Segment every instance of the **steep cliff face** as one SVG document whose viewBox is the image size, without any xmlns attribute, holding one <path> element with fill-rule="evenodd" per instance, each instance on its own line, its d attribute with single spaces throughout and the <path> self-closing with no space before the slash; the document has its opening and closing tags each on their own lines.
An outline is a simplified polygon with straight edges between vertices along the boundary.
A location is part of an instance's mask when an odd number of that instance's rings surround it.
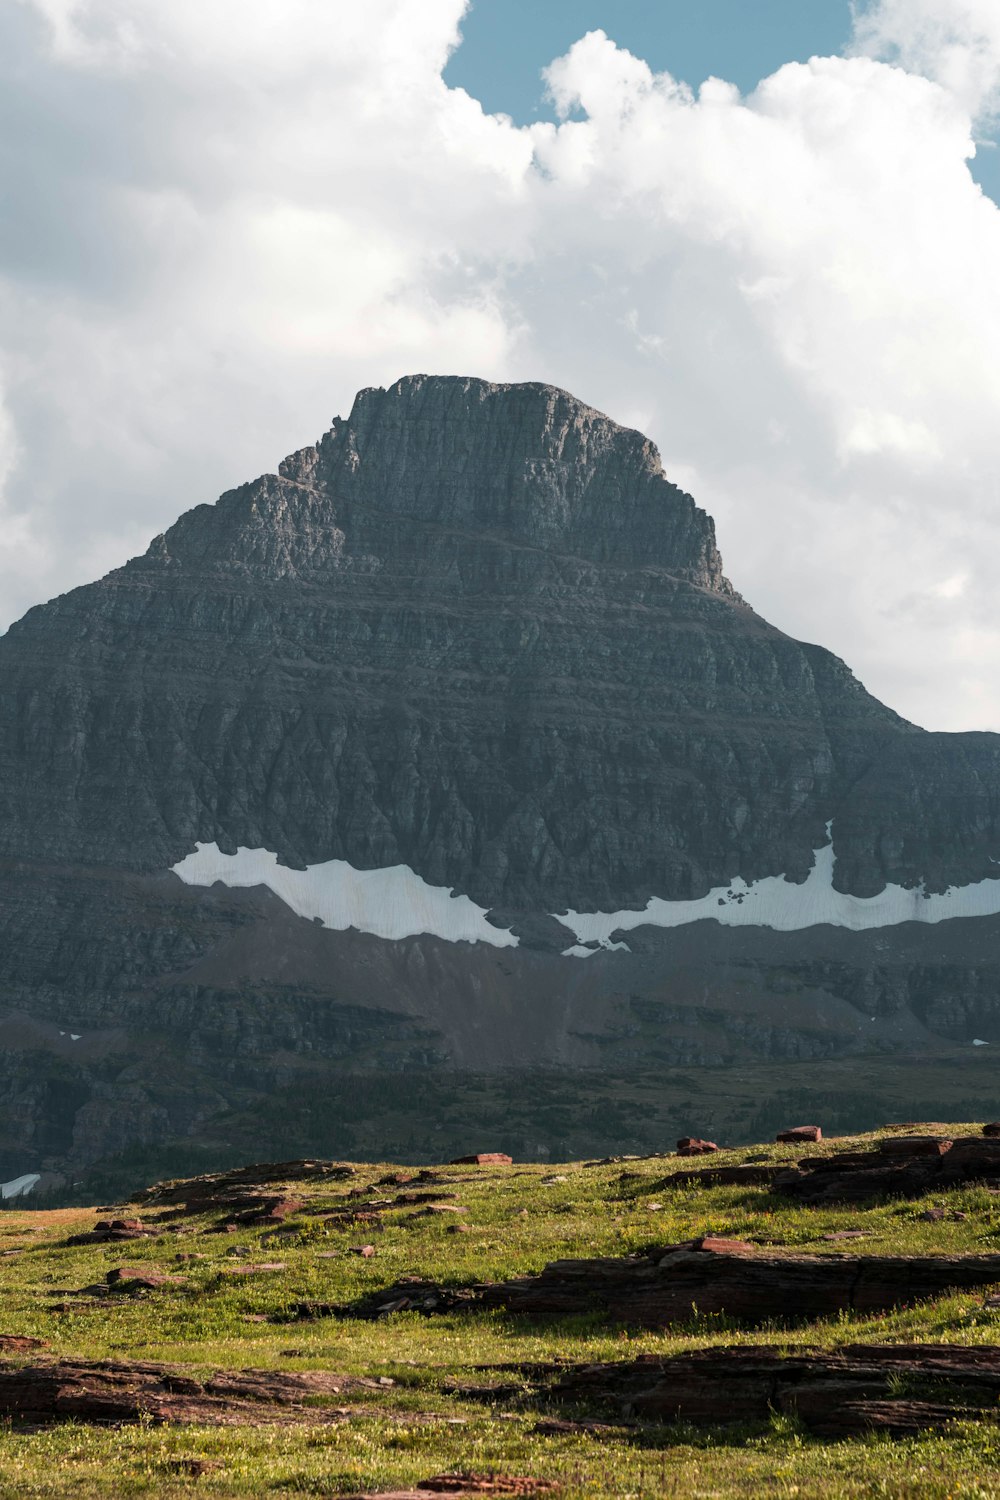
<svg viewBox="0 0 1000 1500">
<path fill-rule="evenodd" d="M 361 868 L 407 863 L 431 883 L 456 886 L 485 906 L 533 910 L 693 895 L 736 875 L 805 874 L 835 803 L 905 725 L 868 697 L 841 664 L 772 630 L 741 602 L 723 576 L 710 519 L 666 480 L 650 443 L 551 388 L 423 378 L 359 395 L 350 418 L 270 475 L 186 514 L 141 560 L 29 614 L 2 642 L 2 846 L 9 853 L 165 870 L 200 841 L 268 848 L 293 865 L 340 857 Z M 874 850 L 860 879 L 878 888 L 885 856 Z M 885 874 L 923 876 L 896 863 Z"/>
<path fill-rule="evenodd" d="M 98 1097 L 133 1098 L 126 1134 L 193 1129 L 239 1089 L 268 1089 L 303 1063 L 337 1070 L 487 1065 L 467 1033 L 470 995 L 480 1038 L 505 1034 L 485 1048 L 497 1063 L 597 1066 L 618 1048 L 622 996 L 656 998 L 660 1046 L 683 1032 L 690 1057 L 736 1060 L 742 1045 L 769 1055 L 820 1055 L 867 1043 L 834 1021 L 889 963 L 895 1007 L 880 1045 L 913 1047 L 966 1025 L 926 1001 L 928 967 L 963 968 L 947 921 L 912 959 L 903 929 L 888 929 L 890 953 L 835 934 L 819 968 L 808 937 L 729 934 L 720 959 L 718 925 L 701 921 L 684 940 L 686 981 L 679 983 L 678 938 L 640 927 L 624 953 L 565 959 L 575 935 L 552 914 L 622 911 L 699 898 L 778 877 L 803 883 L 833 829 L 836 891 L 867 900 L 889 887 L 983 887 L 989 914 L 1000 847 L 1000 747 L 994 735 L 927 735 L 870 697 L 836 657 L 777 632 L 742 601 L 723 575 L 711 520 L 665 477 L 653 445 L 558 390 L 419 376 L 358 395 L 350 416 L 267 475 L 185 515 L 138 560 L 30 613 L 0 643 L 0 999 L 10 1013 L 83 1039 L 58 1045 L 58 1066 L 82 1093 L 62 1155 L 82 1163 L 115 1148 Z M 406 943 L 321 927 L 268 893 L 188 887 L 176 873 L 199 845 L 269 851 L 280 867 L 350 866 L 350 876 L 405 865 L 416 882 Z M 429 887 L 448 887 L 520 946 L 493 956 L 419 921 Z M 154 1059 L 169 1057 L 203 1080 L 180 1104 L 149 1103 Z M 670 1016 L 673 990 L 727 997 L 701 1041 Z M 51 1108 L 36 1063 L 29 1108 L 42 1140 Z M 997 1003 L 982 952 L 972 966 L 980 1015 Z M 803 999 L 776 1030 L 764 1017 L 775 993 Z M 237 1042 L 224 1062 L 215 1019 L 228 1009 Z M 21 1133 L 11 1148 L 19 1171 L 34 1149 Z M 534 994 L 536 1027 L 512 1000 Z M 1000 919 L 980 915 L 977 942 Z"/>
</svg>

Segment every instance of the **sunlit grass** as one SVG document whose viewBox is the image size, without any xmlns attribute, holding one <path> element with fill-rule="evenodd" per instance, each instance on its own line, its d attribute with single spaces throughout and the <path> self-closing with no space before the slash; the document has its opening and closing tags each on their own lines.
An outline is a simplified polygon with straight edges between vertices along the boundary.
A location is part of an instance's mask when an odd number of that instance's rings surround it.
<svg viewBox="0 0 1000 1500">
<path fill-rule="evenodd" d="M 534 1434 L 539 1411 L 516 1397 L 496 1406 L 469 1398 L 453 1387 L 519 1379 L 479 1366 L 611 1360 L 720 1344 L 774 1342 L 827 1346 L 881 1340 L 1000 1343 L 1000 1315 L 986 1308 L 983 1293 L 962 1293 L 877 1316 L 835 1318 L 792 1329 L 735 1327 L 708 1317 L 666 1333 L 606 1326 L 596 1314 L 557 1325 L 531 1325 L 486 1311 L 426 1318 L 408 1312 L 380 1321 L 281 1321 L 299 1301 L 345 1303 L 409 1274 L 455 1284 L 528 1274 L 561 1257 L 623 1254 L 709 1232 L 754 1240 L 778 1252 L 919 1254 L 991 1252 L 1000 1248 L 1000 1199 L 984 1188 L 963 1188 L 921 1200 L 815 1208 L 780 1201 L 763 1188 L 669 1187 L 663 1178 L 681 1162 L 648 1160 L 594 1167 L 443 1168 L 441 1190 L 467 1209 L 468 1234 L 403 1208 L 386 1212 L 384 1230 L 325 1225 L 323 1216 L 361 1186 L 391 1196 L 375 1184 L 386 1167 L 363 1167 L 350 1182 L 294 1187 L 310 1201 L 295 1233 L 206 1234 L 219 1215 L 183 1220 L 183 1232 L 125 1245 L 66 1247 L 66 1235 L 94 1223 L 94 1211 L 0 1213 L 0 1257 L 1 1332 L 38 1335 L 60 1356 L 165 1360 L 195 1367 L 323 1368 L 391 1380 L 394 1384 L 342 1397 L 358 1414 L 325 1425 L 211 1429 L 136 1426 L 115 1431 L 70 1424 L 42 1432 L 0 1432 L 0 1496 L 250 1496 L 331 1495 L 410 1484 L 437 1471 L 459 1468 L 533 1473 L 561 1481 L 564 1496 L 956 1496 L 1000 1498 L 1000 1429 L 985 1421 L 906 1443 L 873 1438 L 828 1444 L 810 1438 L 783 1418 L 758 1431 L 664 1429 L 634 1439 Z M 90 1307 L 70 1294 L 120 1264 L 146 1264 L 187 1277 L 187 1284 L 137 1300 L 109 1297 Z M 243 1249 L 253 1261 L 283 1261 L 285 1270 L 240 1279 L 224 1274 Z M 804 1151 L 767 1146 L 719 1154 L 713 1165 L 760 1154 L 791 1161 Z M 843 1228 L 864 1228 L 869 1236 L 852 1244 L 822 1238 Z M 930 1203 L 960 1216 L 929 1223 L 920 1217 Z M 377 1248 L 370 1261 L 349 1252 L 367 1239 Z M 200 1475 L 190 1472 L 195 1459 L 212 1463 Z"/>
</svg>

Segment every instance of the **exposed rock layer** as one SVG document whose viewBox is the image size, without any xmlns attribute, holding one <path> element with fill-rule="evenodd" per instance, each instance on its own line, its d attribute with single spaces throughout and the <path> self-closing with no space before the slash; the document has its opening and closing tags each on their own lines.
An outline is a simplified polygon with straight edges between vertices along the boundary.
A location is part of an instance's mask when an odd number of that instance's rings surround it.
<svg viewBox="0 0 1000 1500">
<path fill-rule="evenodd" d="M 114 1425 L 142 1422 L 217 1425 L 259 1425 L 284 1422 L 317 1423 L 338 1419 L 338 1413 L 316 1404 L 317 1400 L 363 1389 L 378 1390 L 378 1382 L 316 1370 L 291 1373 L 263 1370 L 220 1371 L 199 1378 L 176 1366 L 130 1361 L 90 1361 L 65 1359 L 18 1365 L 0 1361 L 0 1414 L 6 1422 L 35 1425 L 69 1421 Z"/>
<path fill-rule="evenodd" d="M 27 614 L 0 642 L 0 1075 L 10 1112 L 0 1139 L 0 1173 L 90 1163 L 148 1140 L 205 1133 L 206 1119 L 312 1074 L 415 1068 L 631 1065 L 635 1057 L 690 1064 L 932 1047 L 935 1038 L 1000 1040 L 999 917 L 880 933 L 719 931 L 712 922 L 665 934 L 643 927 L 628 935 L 632 952 L 562 960 L 568 934 L 549 913 L 644 906 L 650 896 L 690 899 L 737 877 L 804 879 L 833 821 L 838 889 L 869 897 L 889 882 L 938 890 L 992 878 L 1000 851 L 1000 742 L 994 735 L 926 735 L 871 698 L 835 656 L 776 631 L 745 605 L 724 577 L 710 519 L 664 476 L 651 443 L 550 387 L 419 377 L 359 394 L 350 417 L 266 476 L 186 513 L 141 559 Z M 393 944 L 304 922 L 264 891 L 188 890 L 168 871 L 200 842 L 268 849 L 295 867 L 339 859 L 363 870 L 405 863 L 425 881 L 467 895 L 522 941 L 501 954 L 420 937 Z"/>
<path fill-rule="evenodd" d="M 538 1275 L 460 1289 L 443 1288 L 412 1279 L 370 1295 L 349 1311 L 361 1316 L 378 1317 L 409 1309 L 429 1314 L 476 1307 L 500 1308 L 514 1315 L 544 1320 L 599 1313 L 613 1323 L 656 1329 L 689 1322 L 692 1317 L 719 1314 L 748 1325 L 771 1321 L 793 1324 L 846 1312 L 872 1313 L 940 1295 L 947 1290 L 984 1287 L 1000 1281 L 1000 1255 L 927 1256 L 772 1255 L 748 1245 L 707 1240 L 662 1247 L 637 1256 L 554 1261 Z M 300 1316 L 317 1315 L 304 1304 Z"/>
<path fill-rule="evenodd" d="M 776 1412 L 797 1417 L 814 1435 L 832 1438 L 868 1431 L 911 1436 L 962 1419 L 995 1419 L 1000 1383 L 1000 1350 L 995 1346 L 964 1348 L 952 1345 L 910 1345 L 852 1345 L 832 1352 L 800 1348 L 736 1347 L 700 1350 L 669 1358 L 646 1356 L 634 1361 L 591 1366 L 571 1371 L 545 1393 L 547 1400 L 573 1401 L 604 1412 L 610 1407 L 644 1423 L 680 1421 L 723 1425 L 767 1421 Z"/>
</svg>

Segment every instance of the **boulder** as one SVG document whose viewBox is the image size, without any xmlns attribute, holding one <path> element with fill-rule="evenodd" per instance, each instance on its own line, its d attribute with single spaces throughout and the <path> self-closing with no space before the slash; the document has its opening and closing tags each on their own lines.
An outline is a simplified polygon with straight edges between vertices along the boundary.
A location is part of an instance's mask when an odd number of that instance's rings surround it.
<svg viewBox="0 0 1000 1500">
<path fill-rule="evenodd" d="M 444 1203 L 455 1198 L 456 1194 L 443 1193 L 431 1189 L 424 1191 L 408 1191 L 398 1193 L 392 1201 L 393 1206 L 410 1206 L 423 1203 Z"/>
<path fill-rule="evenodd" d="M 450 1165 L 512 1165 L 512 1157 L 505 1153 L 492 1152 L 494 1153 L 479 1153 L 452 1159 Z"/>
<path fill-rule="evenodd" d="M 802 1163 L 773 1179 L 771 1186 L 773 1192 L 794 1197 L 811 1204 L 830 1202 L 860 1203 L 873 1198 L 897 1196 L 918 1196 L 931 1189 L 938 1162 L 925 1158 L 926 1165 L 905 1158 L 897 1164 L 886 1162 L 880 1166 L 850 1166 L 839 1170 L 832 1168 L 816 1171 Z M 874 1152 L 869 1160 L 876 1161 Z"/>
<path fill-rule="evenodd" d="M 878 1142 L 875 1149 L 883 1156 L 942 1156 L 952 1148 L 953 1140 L 930 1136 L 896 1136 L 886 1138 Z"/>
<path fill-rule="evenodd" d="M 107 1271 L 105 1279 L 107 1284 L 116 1291 L 126 1291 L 130 1293 L 147 1290 L 156 1290 L 168 1285 L 183 1285 L 186 1281 L 186 1277 L 169 1274 L 148 1266 L 121 1266 Z"/>
<path fill-rule="evenodd" d="M 821 1127 L 814 1125 L 804 1125 L 794 1127 L 779 1133 L 776 1137 L 777 1143 L 790 1143 L 795 1144 L 805 1142 L 818 1142 L 822 1140 L 822 1132 Z"/>
<path fill-rule="evenodd" d="M 161 1231 L 158 1227 L 144 1222 L 138 1219 L 116 1219 L 112 1221 L 102 1219 L 95 1224 L 94 1229 L 69 1236 L 64 1243 L 68 1246 L 124 1242 L 145 1238 L 157 1237 Z"/>
<path fill-rule="evenodd" d="M 49 1347 L 48 1341 L 34 1336 L 22 1335 L 0 1334 L 0 1351 L 12 1353 L 32 1352 Z"/>
<path fill-rule="evenodd" d="M 712 1254 L 732 1255 L 759 1254 L 759 1247 L 745 1241 L 707 1234 L 694 1239 L 690 1244 L 690 1248 L 696 1251 Z"/>
<path fill-rule="evenodd" d="M 264 1226 L 283 1223 L 289 1216 L 298 1212 L 307 1207 L 304 1200 L 291 1197 L 263 1198 L 242 1216 L 240 1222 L 252 1226 Z"/>
<path fill-rule="evenodd" d="M 684 1156 L 694 1156 L 714 1153 L 720 1149 L 716 1143 L 698 1138 L 685 1137 L 677 1141 L 677 1154 Z"/>
</svg>

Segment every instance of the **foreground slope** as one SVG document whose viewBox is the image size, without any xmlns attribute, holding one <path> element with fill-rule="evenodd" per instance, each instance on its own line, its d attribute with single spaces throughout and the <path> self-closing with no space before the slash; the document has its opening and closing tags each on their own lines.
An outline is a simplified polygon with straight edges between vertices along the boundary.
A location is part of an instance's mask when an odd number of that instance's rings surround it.
<svg viewBox="0 0 1000 1500">
<path fill-rule="evenodd" d="M 82 1168 L 138 1143 L 212 1134 L 205 1121 L 303 1083 L 351 1095 L 350 1077 L 375 1070 L 632 1069 L 645 1058 L 691 1065 L 898 1051 L 914 1054 L 999 1039 L 1000 743 L 995 735 L 928 735 L 876 702 L 830 652 L 792 640 L 754 614 L 724 578 L 710 519 L 665 477 L 651 443 L 553 388 L 417 376 L 359 395 L 350 416 L 271 474 L 187 513 L 139 560 L 30 613 L 0 641 L 0 1063 L 10 1107 L 0 1148 L 0 1174 Z"/>
<path fill-rule="evenodd" d="M 928 1194 L 806 1205 L 759 1181 L 706 1186 L 677 1176 L 704 1163 L 667 1156 L 603 1163 L 439 1164 L 416 1169 L 319 1161 L 256 1166 L 211 1179 L 162 1184 L 129 1205 L 0 1216 L 0 1278 L 6 1317 L 0 1344 L 0 1408 L 8 1422 L 0 1449 L 0 1495 L 178 1495 L 259 1496 L 380 1493 L 450 1472 L 534 1477 L 561 1497 L 793 1494 L 799 1496 L 984 1497 L 1000 1490 L 1000 1435 L 996 1415 L 1000 1338 L 996 1288 L 1000 1218 L 995 1192 L 1000 1146 L 991 1141 L 994 1178 L 943 1185 Z M 654 1326 L 582 1302 L 538 1318 L 472 1306 L 421 1310 L 424 1287 L 541 1283 L 595 1261 L 639 1273 L 649 1259 L 688 1278 L 699 1253 L 716 1273 L 730 1266 L 733 1285 L 783 1266 L 828 1267 L 844 1306 L 789 1305 L 779 1318 L 734 1300 L 727 1315 L 686 1306 Z M 766 1144 L 710 1156 L 712 1170 L 774 1173 L 800 1159 L 819 1174 L 831 1156 L 896 1158 L 906 1126 L 807 1147 Z M 879 1287 L 878 1266 L 904 1266 L 885 1312 L 861 1308 L 841 1267 L 872 1267 L 866 1285 Z M 920 1125 L 967 1153 L 984 1146 L 977 1126 Z M 356 1312 L 403 1287 L 412 1300 L 374 1318 Z M 706 1234 L 743 1244 L 692 1253 L 681 1246 Z M 962 1266 L 967 1289 L 947 1291 L 948 1266 Z"/>
</svg>

